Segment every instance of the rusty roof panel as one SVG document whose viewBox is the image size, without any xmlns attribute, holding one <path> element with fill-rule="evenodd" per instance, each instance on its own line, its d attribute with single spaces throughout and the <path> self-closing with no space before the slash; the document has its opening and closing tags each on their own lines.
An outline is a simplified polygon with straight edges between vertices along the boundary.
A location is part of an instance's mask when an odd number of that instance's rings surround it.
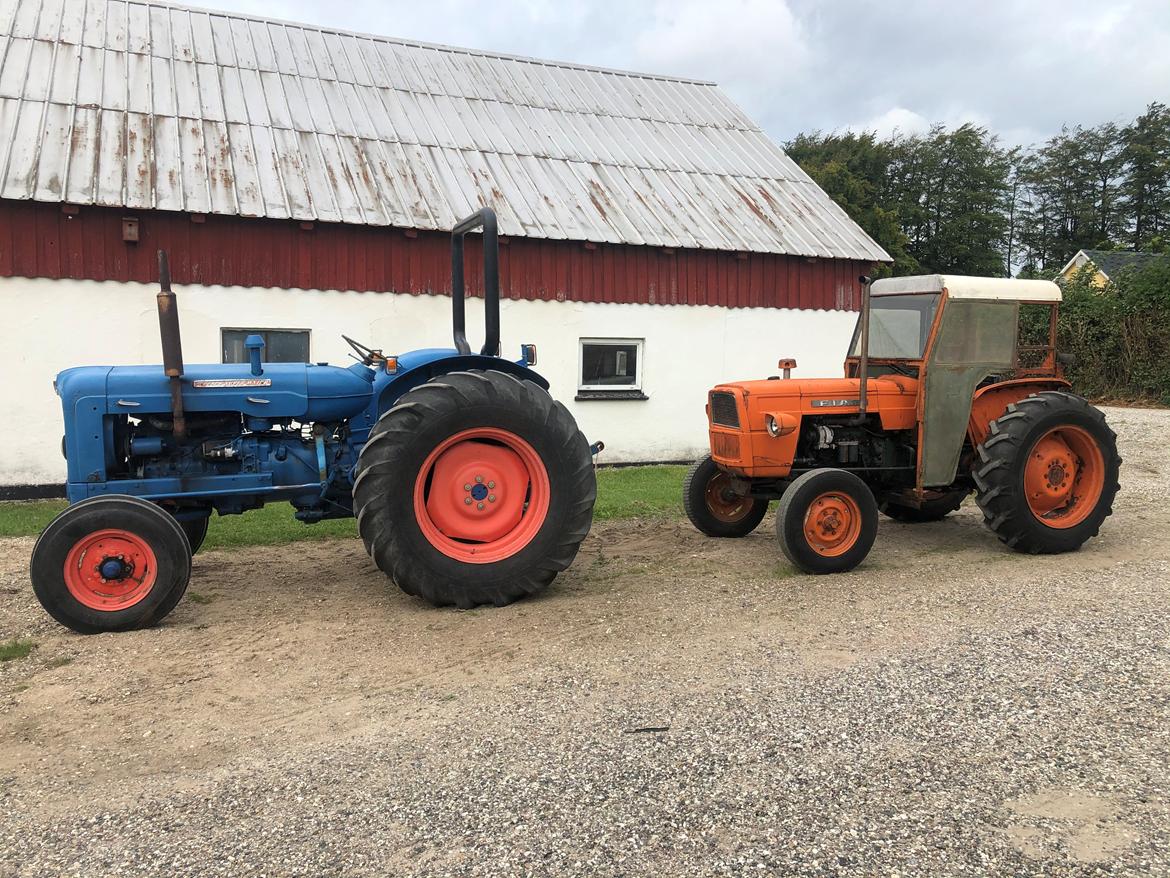
<svg viewBox="0 0 1170 878">
<path fill-rule="evenodd" d="M 154 0 L 0 0 L 0 196 L 10 198 L 444 230 L 476 206 L 494 205 L 505 235 L 872 260 L 890 258 L 712 83 L 564 64 L 357 34 L 177 6 Z"/>
</svg>

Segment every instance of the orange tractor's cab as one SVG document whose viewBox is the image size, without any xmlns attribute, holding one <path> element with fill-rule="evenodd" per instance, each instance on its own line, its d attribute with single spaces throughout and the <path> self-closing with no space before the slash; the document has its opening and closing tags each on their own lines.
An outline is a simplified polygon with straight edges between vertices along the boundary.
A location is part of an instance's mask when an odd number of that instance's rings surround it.
<svg viewBox="0 0 1170 878">
<path fill-rule="evenodd" d="M 780 499 L 776 528 L 786 556 L 810 573 L 848 570 L 866 557 L 876 534 L 878 509 L 903 522 L 940 520 L 974 490 L 990 527 L 1011 547 L 1032 553 L 1068 551 L 1097 533 L 1118 488 L 1116 440 L 1100 412 L 1069 391 L 1056 348 L 1056 315 L 1062 291 L 1050 281 L 928 275 L 863 282 L 863 303 L 841 379 L 792 379 L 793 360 L 781 360 L 782 377 L 722 384 L 709 391 L 710 454 L 693 465 L 684 484 L 684 504 L 694 525 L 711 536 L 743 536 L 760 524 L 770 500 Z"/>
</svg>

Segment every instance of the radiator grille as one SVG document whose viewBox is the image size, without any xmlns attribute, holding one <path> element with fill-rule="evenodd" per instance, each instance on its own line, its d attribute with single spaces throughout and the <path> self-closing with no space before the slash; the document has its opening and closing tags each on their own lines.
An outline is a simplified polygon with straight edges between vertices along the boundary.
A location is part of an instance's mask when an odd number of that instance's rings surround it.
<svg viewBox="0 0 1170 878">
<path fill-rule="evenodd" d="M 715 391 L 710 394 L 710 412 L 711 422 L 718 425 L 739 428 L 740 424 L 735 395 L 729 392 Z"/>
<path fill-rule="evenodd" d="M 714 457 L 732 461 L 738 461 L 740 457 L 740 445 L 739 436 L 732 434 L 712 433 L 712 449 Z"/>
</svg>

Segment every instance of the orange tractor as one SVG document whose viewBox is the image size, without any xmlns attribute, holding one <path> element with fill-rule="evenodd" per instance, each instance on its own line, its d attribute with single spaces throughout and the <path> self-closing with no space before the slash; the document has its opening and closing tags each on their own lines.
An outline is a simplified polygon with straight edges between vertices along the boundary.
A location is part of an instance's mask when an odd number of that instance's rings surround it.
<svg viewBox="0 0 1170 878">
<path fill-rule="evenodd" d="M 1062 291 L 1050 281 L 931 275 L 863 281 L 862 308 L 841 379 L 791 379 L 794 360 L 781 360 L 782 377 L 721 384 L 710 390 L 707 407 L 711 453 L 691 466 L 684 483 L 684 504 L 689 518 L 702 533 L 717 537 L 743 537 L 760 523 L 771 500 L 780 500 L 775 526 L 784 553 L 796 567 L 812 574 L 847 571 L 865 559 L 875 539 L 879 510 L 902 522 L 940 521 L 974 491 L 988 527 L 1013 550 L 1035 554 L 1073 551 L 1098 532 L 1119 489 L 1116 438 L 1101 412 L 1070 391 L 1056 347 L 1056 317 Z"/>
</svg>

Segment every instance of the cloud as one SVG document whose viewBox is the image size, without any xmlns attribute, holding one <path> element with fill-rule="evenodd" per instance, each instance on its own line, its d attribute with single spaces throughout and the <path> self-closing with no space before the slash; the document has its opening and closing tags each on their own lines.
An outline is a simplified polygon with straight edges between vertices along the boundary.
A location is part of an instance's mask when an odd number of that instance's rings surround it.
<svg viewBox="0 0 1170 878">
<path fill-rule="evenodd" d="M 744 86 L 798 73 L 808 60 L 809 49 L 799 22 L 785 3 L 774 0 L 736 0 L 715 4 L 707 0 L 676 0 L 656 3 L 644 29 L 633 38 L 631 47 L 637 58 L 644 59 L 652 69 L 690 75 L 699 70 L 702 76 L 727 81 L 743 82 Z"/>
<path fill-rule="evenodd" d="M 875 132 L 879 138 L 887 138 L 896 134 L 912 135 L 926 132 L 931 126 L 931 121 L 924 116 L 906 108 L 898 106 L 890 109 L 858 125 L 845 126 L 850 130 L 857 132 Z"/>
<path fill-rule="evenodd" d="M 904 135 L 922 134 L 928 131 L 936 124 L 940 124 L 949 129 L 968 124 L 990 127 L 988 119 L 980 113 L 967 109 L 950 108 L 929 117 L 903 106 L 895 106 L 876 115 L 861 123 L 844 126 L 847 130 L 858 132 L 875 132 L 879 138 L 887 138 L 897 134 Z"/>
</svg>

